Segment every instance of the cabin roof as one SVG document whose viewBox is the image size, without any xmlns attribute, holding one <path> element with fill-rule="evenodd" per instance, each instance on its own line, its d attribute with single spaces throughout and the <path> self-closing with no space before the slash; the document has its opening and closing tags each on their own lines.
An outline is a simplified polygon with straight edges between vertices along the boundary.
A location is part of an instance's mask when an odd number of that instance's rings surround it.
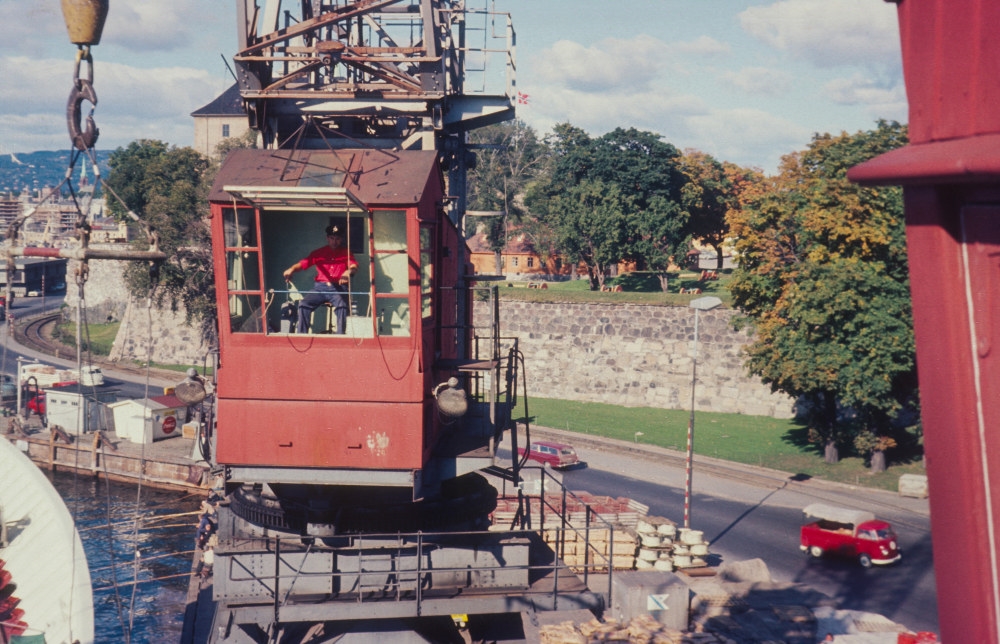
<svg viewBox="0 0 1000 644">
<path fill-rule="evenodd" d="M 253 189 L 274 189 L 287 190 L 301 188 L 304 193 L 329 189 L 344 189 L 351 201 L 369 206 L 387 205 L 402 206 L 417 204 L 422 198 L 431 178 L 436 176 L 438 182 L 442 182 L 436 151 L 395 151 L 373 149 L 273 150 L 239 149 L 228 153 L 208 197 L 213 202 L 230 202 Z M 247 188 L 243 192 L 231 190 L 235 187 Z"/>
</svg>

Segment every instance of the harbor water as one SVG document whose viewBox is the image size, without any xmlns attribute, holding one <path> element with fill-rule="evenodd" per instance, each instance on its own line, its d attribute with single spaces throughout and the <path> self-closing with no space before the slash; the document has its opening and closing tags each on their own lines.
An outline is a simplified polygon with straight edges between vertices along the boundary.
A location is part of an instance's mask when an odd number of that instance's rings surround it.
<svg viewBox="0 0 1000 644">
<path fill-rule="evenodd" d="M 180 642 L 200 504 L 205 496 L 205 492 L 187 493 L 96 480 L 85 474 L 55 473 L 50 478 L 74 517 L 88 560 L 94 593 L 96 643 L 141 643 Z"/>
</svg>

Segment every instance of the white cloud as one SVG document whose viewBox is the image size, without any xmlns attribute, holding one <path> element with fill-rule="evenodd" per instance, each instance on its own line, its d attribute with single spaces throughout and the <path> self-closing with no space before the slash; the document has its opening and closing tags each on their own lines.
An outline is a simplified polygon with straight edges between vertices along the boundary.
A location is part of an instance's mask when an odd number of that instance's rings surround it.
<svg viewBox="0 0 1000 644">
<path fill-rule="evenodd" d="M 567 121 L 596 135 L 618 127 L 633 127 L 662 132 L 678 128 L 669 126 L 673 123 L 680 123 L 684 117 L 705 112 L 705 107 L 699 98 L 651 91 L 626 93 L 589 94 L 580 92 L 566 91 L 543 96 L 546 114 L 559 115 L 558 121 Z"/>
<path fill-rule="evenodd" d="M 761 167 L 768 171 L 773 171 L 782 156 L 792 151 L 803 149 L 813 133 L 806 127 L 764 111 L 755 109 L 733 109 L 729 110 L 715 110 L 709 113 L 689 117 L 686 122 L 691 138 L 695 143 L 687 147 L 694 147 L 710 154 L 721 160 L 731 161 L 741 165 Z"/>
<path fill-rule="evenodd" d="M 823 86 L 823 93 L 828 99 L 839 105 L 864 106 L 874 118 L 884 118 L 905 122 L 908 115 L 908 106 L 906 94 L 903 86 L 899 85 L 888 87 L 883 86 L 868 78 L 857 75 L 850 78 L 834 79 Z"/>
<path fill-rule="evenodd" d="M 667 47 L 664 42 L 649 36 L 641 35 L 632 40 L 607 39 L 588 47 L 572 41 L 560 40 L 544 51 L 537 61 L 537 72 L 544 83 L 582 91 L 609 91 L 617 88 L 646 86 L 665 69 L 667 62 Z"/>
<path fill-rule="evenodd" d="M 0 49 L 25 55 L 35 55 L 46 50 L 48 44 L 51 39 L 61 39 L 66 51 L 72 53 L 75 48 L 70 42 L 62 16 L 57 2 L 38 2 L 34 0 L 0 0 Z"/>
<path fill-rule="evenodd" d="M 159 0 L 134 0 L 127 3 L 116 3 L 110 11 L 102 40 L 135 51 L 167 51 L 186 48 L 190 44 L 193 21 L 203 22 L 210 17 L 210 12 L 206 12 L 204 3 L 193 0 L 174 0 L 170 2 Z"/>
<path fill-rule="evenodd" d="M 789 73 L 778 69 L 763 67 L 746 67 L 736 71 L 723 72 L 720 76 L 726 83 L 739 88 L 747 94 L 765 96 L 777 96 L 786 93 L 794 83 L 794 77 Z"/>
<path fill-rule="evenodd" d="M 887 64 L 897 64 L 900 57 L 898 30 L 895 5 L 888 3 L 874 3 L 870 0 L 781 0 L 770 5 L 750 7 L 738 15 L 743 30 L 770 46 L 808 60 L 818 66 L 858 65 L 881 67 Z"/>
<path fill-rule="evenodd" d="M 704 56 L 715 56 L 729 54 L 732 48 L 727 44 L 707 36 L 701 36 L 692 41 L 672 43 L 668 46 L 669 50 L 680 54 Z"/>
<path fill-rule="evenodd" d="M 98 147 L 103 149 L 122 146 L 137 138 L 159 139 L 179 145 L 190 145 L 193 140 L 193 124 L 190 113 L 208 103 L 224 89 L 218 77 L 202 69 L 182 67 L 143 69 L 111 62 L 101 65 L 94 81 L 98 100 L 93 116 L 100 131 Z M 0 94 L 0 144 L 13 150 L 66 149 L 69 144 L 64 108 L 71 89 L 72 62 L 54 59 L 33 60 L 25 57 L 1 59 L 9 89 Z M 92 107 L 89 102 L 83 102 L 85 117 Z M 61 79 L 39 83 L 38 78 Z"/>
</svg>

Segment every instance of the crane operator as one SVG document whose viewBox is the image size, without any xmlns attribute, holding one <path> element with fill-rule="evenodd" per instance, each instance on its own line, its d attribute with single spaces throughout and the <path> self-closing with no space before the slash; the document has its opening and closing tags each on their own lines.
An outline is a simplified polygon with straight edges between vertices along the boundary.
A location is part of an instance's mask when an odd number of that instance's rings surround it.
<svg viewBox="0 0 1000 644">
<path fill-rule="evenodd" d="M 356 273 L 358 264 L 354 257 L 346 247 L 344 234 L 334 224 L 325 228 L 327 244 L 310 252 L 306 257 L 286 269 L 283 274 L 286 281 L 290 281 L 295 272 L 316 266 L 316 276 L 313 290 L 307 294 L 298 305 L 297 333 L 306 333 L 309 327 L 312 313 L 318 306 L 328 303 L 332 305 L 336 319 L 336 334 L 346 333 L 346 321 L 348 306 L 345 294 L 350 282 L 350 277 Z"/>
</svg>

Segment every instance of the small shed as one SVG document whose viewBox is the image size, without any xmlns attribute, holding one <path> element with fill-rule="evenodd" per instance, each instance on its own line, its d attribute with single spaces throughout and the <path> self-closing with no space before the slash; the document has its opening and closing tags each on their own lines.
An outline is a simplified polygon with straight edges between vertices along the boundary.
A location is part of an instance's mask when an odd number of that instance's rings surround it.
<svg viewBox="0 0 1000 644">
<path fill-rule="evenodd" d="M 108 411 L 108 405 L 117 401 L 117 390 L 98 390 L 91 387 L 83 387 L 77 385 L 46 389 L 46 415 L 49 426 L 58 425 L 68 433 L 77 435 L 110 427 L 111 421 Z"/>
<path fill-rule="evenodd" d="M 181 428 L 185 419 L 187 406 L 174 395 L 166 395 L 137 400 L 126 400 L 109 405 L 113 412 L 115 432 L 118 437 L 137 443 L 149 444 L 156 441 L 182 435 Z"/>
</svg>

